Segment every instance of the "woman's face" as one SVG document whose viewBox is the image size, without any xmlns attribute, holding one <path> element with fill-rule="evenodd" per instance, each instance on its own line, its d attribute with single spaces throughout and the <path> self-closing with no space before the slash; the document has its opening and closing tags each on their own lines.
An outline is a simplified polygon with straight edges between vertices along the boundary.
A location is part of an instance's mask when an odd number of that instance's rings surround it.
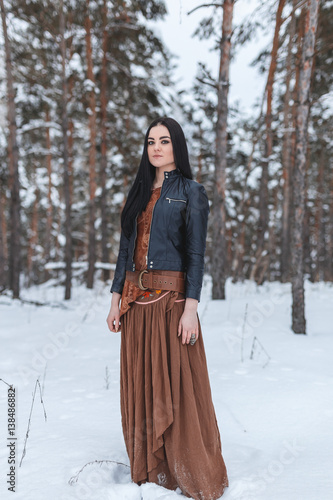
<svg viewBox="0 0 333 500">
<path fill-rule="evenodd" d="M 148 155 L 150 163 L 157 168 L 161 168 L 171 170 L 175 168 L 175 164 L 174 160 L 173 149 L 169 131 L 164 125 L 158 125 L 151 128 L 149 132 L 147 147 Z"/>
</svg>

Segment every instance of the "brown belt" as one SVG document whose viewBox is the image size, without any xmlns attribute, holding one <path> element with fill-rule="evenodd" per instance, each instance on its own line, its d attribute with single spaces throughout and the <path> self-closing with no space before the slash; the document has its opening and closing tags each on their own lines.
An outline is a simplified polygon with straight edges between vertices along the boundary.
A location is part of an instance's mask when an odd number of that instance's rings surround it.
<svg viewBox="0 0 333 500">
<path fill-rule="evenodd" d="M 157 289 L 177 291 L 181 293 L 185 293 L 185 273 L 180 271 L 173 271 L 149 270 L 145 269 L 141 271 L 126 271 L 126 279 L 132 282 L 142 290 L 153 289 Z"/>
</svg>

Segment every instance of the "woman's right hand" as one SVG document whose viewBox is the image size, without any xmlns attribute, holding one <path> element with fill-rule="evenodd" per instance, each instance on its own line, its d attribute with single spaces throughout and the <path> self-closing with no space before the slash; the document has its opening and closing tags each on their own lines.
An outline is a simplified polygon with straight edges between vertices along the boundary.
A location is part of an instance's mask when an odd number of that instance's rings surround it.
<svg viewBox="0 0 333 500">
<path fill-rule="evenodd" d="M 113 295 L 110 310 L 106 320 L 110 331 L 114 332 L 118 332 L 120 325 L 120 312 L 119 303 L 121 296 L 122 295 L 115 292 L 113 292 Z"/>
</svg>

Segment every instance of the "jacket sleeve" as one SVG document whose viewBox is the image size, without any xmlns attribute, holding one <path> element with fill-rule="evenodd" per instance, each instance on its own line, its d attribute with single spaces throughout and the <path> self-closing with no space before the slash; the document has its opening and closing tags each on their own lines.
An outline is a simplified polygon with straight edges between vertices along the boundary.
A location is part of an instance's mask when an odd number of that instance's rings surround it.
<svg viewBox="0 0 333 500">
<path fill-rule="evenodd" d="M 188 203 L 186 211 L 186 259 L 187 263 L 186 267 L 186 298 L 193 298 L 200 301 L 200 297 L 204 271 L 204 258 L 206 247 L 207 228 L 209 211 L 210 212 L 208 198 L 204 186 L 196 182 L 191 187 L 188 199 Z"/>
<path fill-rule="evenodd" d="M 114 277 L 110 291 L 111 293 L 116 292 L 121 294 L 123 289 L 126 273 L 126 266 L 127 258 L 128 254 L 129 240 L 121 230 L 119 250 Z"/>
</svg>

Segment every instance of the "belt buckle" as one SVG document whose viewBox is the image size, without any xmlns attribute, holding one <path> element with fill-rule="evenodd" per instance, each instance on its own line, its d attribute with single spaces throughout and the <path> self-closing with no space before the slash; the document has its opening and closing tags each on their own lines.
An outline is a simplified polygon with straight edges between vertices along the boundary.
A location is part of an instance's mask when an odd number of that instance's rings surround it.
<svg viewBox="0 0 333 500">
<path fill-rule="evenodd" d="M 148 273 L 148 270 L 144 269 L 145 270 L 140 271 L 138 279 L 138 285 L 140 289 L 144 291 L 148 289 L 148 287 L 144 287 L 142 283 L 142 278 L 143 274 Z"/>
</svg>

